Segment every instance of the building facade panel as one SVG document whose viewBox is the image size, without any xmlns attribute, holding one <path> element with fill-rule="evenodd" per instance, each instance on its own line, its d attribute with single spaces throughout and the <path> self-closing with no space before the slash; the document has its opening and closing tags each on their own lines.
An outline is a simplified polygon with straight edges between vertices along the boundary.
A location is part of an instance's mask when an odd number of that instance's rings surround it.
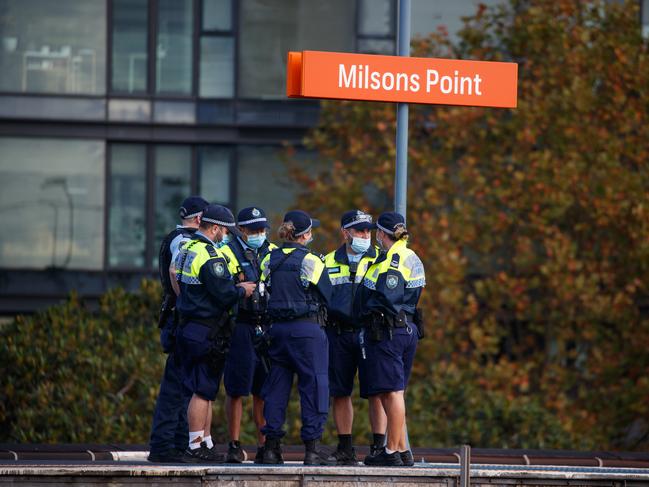
<svg viewBox="0 0 649 487">
<path fill-rule="evenodd" d="M 4 185 L 0 197 L 0 220 L 7 231 L 0 235 L 0 314 L 31 311 L 56 302 L 73 289 L 92 300 L 114 284 L 134 288 L 142 277 L 155 276 L 160 238 L 176 224 L 178 205 L 191 192 L 236 209 L 250 205 L 264 206 L 275 224 L 299 191 L 288 178 L 283 144 L 297 144 L 297 162 L 314 173 L 325 164 L 299 147 L 305 132 L 318 123 L 319 103 L 285 98 L 286 51 L 307 49 L 394 54 L 396 30 L 396 0 L 83 0 L 2 0 L 0 4 L 0 175 Z M 475 1 L 444 2 L 413 0 L 414 31 L 421 34 L 435 30 L 442 23 L 474 11 Z"/>
</svg>

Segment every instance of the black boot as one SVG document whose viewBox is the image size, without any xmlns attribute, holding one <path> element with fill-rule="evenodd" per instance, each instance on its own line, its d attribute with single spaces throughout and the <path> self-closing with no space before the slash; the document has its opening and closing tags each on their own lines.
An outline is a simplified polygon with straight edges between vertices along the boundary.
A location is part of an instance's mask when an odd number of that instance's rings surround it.
<svg viewBox="0 0 649 487">
<path fill-rule="evenodd" d="M 371 466 L 403 466 L 403 462 L 400 453 L 396 451 L 392 453 L 388 453 L 384 447 L 376 456 L 365 458 L 365 464 Z"/>
<path fill-rule="evenodd" d="M 358 461 L 354 447 L 347 448 L 343 447 L 339 444 L 337 450 L 333 454 L 337 461 L 337 465 L 342 466 L 358 466 Z"/>
<path fill-rule="evenodd" d="M 162 452 L 151 451 L 146 459 L 150 462 L 157 463 L 183 463 L 183 450 L 179 450 L 175 448 L 170 449 Z"/>
<path fill-rule="evenodd" d="M 266 438 L 265 445 L 264 445 L 262 461 L 261 463 L 266 464 L 282 464 L 284 463 L 282 455 L 280 439 L 278 438 Z"/>
<path fill-rule="evenodd" d="M 223 463 L 225 460 L 225 455 L 217 453 L 212 449 L 208 449 L 202 441 L 201 447 L 194 449 L 186 449 L 183 455 L 182 459 L 184 463 Z"/>
<path fill-rule="evenodd" d="M 403 452 L 399 452 L 404 466 L 414 466 L 414 458 L 412 452 L 409 450 L 407 450 Z"/>
<path fill-rule="evenodd" d="M 305 450 L 304 465 L 325 466 L 336 465 L 338 460 L 327 452 L 320 449 L 318 444 L 318 440 L 305 441 Z"/>
<path fill-rule="evenodd" d="M 256 455 L 254 461 L 255 464 L 263 464 L 264 448 L 266 448 L 262 445 L 263 446 L 258 446 Z"/>
<path fill-rule="evenodd" d="M 370 444 L 370 449 L 369 454 L 365 456 L 364 460 L 364 464 L 367 465 L 371 465 L 371 463 L 374 457 L 375 457 L 382 452 L 384 448 L 382 445 L 372 444 L 371 446 Z"/>
<path fill-rule="evenodd" d="M 242 463 L 247 460 L 247 455 L 246 451 L 242 449 L 239 441 L 235 440 L 230 442 L 228 446 L 228 450 L 226 458 L 226 463 Z"/>
<path fill-rule="evenodd" d="M 215 447 L 213 445 L 210 449 L 207 445 L 204 441 L 200 443 L 202 449 L 211 462 L 218 463 L 225 463 L 225 455 L 217 452 Z"/>
</svg>

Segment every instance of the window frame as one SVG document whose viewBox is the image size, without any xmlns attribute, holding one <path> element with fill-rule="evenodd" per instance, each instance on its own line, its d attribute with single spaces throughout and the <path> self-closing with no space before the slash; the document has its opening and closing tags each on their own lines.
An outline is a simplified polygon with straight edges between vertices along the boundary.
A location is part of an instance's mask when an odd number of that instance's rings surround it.
<svg viewBox="0 0 649 487">
<path fill-rule="evenodd" d="M 156 0 L 146 0 L 147 16 L 146 48 L 147 58 L 147 70 L 145 84 L 145 91 L 132 93 L 125 91 L 114 90 L 112 85 L 113 63 L 113 33 L 114 23 L 113 19 L 114 9 L 114 0 L 106 0 L 106 43 L 106 91 L 105 98 L 138 98 L 143 99 L 148 97 L 151 92 L 151 84 L 152 80 L 151 69 L 151 56 L 152 46 L 155 45 L 155 39 L 151 39 L 152 21 L 156 20 L 152 14 L 152 5 Z"/>
<path fill-rule="evenodd" d="M 155 178 L 155 155 L 156 147 L 189 146 L 191 151 L 189 176 L 190 186 L 190 194 L 199 194 L 198 163 L 199 151 L 201 147 L 211 146 L 229 149 L 229 199 L 225 204 L 231 208 L 237 197 L 237 177 L 236 173 L 238 152 L 236 143 L 220 143 L 214 144 L 183 142 L 163 143 L 159 142 L 112 139 L 107 139 L 105 154 L 105 189 L 103 225 L 105 238 L 104 247 L 103 272 L 128 272 L 143 273 L 154 272 L 158 269 L 153 264 L 160 242 L 156 242 L 155 231 L 155 203 L 156 199 Z M 112 182 L 110 178 L 112 171 L 112 150 L 114 144 L 144 145 L 145 149 L 145 198 L 146 204 L 145 213 L 145 251 L 144 255 L 145 265 L 141 267 L 120 265 L 114 266 L 109 265 L 110 237 L 110 210 L 112 203 Z"/>
<path fill-rule="evenodd" d="M 194 0 L 196 13 L 195 38 L 195 71 L 194 75 L 195 91 L 194 91 L 197 104 L 202 101 L 226 101 L 238 99 L 238 85 L 239 47 L 239 1 L 234 0 L 230 0 L 230 5 L 231 21 L 229 30 L 219 30 L 221 29 L 207 30 L 203 29 L 203 10 L 204 0 Z M 212 37 L 231 38 L 233 42 L 233 56 L 232 73 L 233 89 L 231 97 L 201 97 L 199 92 L 200 82 L 201 41 L 203 37 Z"/>
<path fill-rule="evenodd" d="M 365 34 L 361 32 L 362 10 L 362 0 L 356 0 L 355 9 L 355 44 L 354 48 L 356 53 L 366 53 L 359 51 L 359 47 L 360 41 L 367 40 L 392 41 L 394 46 L 393 52 L 385 55 L 396 55 L 396 42 L 398 26 L 397 27 L 398 7 L 398 0 L 390 0 L 390 13 L 391 17 L 390 22 L 390 33 L 384 35 L 378 34 Z"/>
</svg>

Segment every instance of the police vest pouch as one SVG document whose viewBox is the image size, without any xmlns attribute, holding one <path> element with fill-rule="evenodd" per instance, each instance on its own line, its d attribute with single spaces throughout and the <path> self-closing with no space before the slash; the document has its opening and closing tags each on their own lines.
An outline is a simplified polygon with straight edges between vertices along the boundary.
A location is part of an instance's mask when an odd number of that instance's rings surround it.
<svg viewBox="0 0 649 487">
<path fill-rule="evenodd" d="M 403 311 L 401 311 L 397 316 L 392 318 L 392 326 L 395 328 L 403 328 L 407 327 L 407 314 Z"/>
<path fill-rule="evenodd" d="M 165 294 L 163 298 L 159 315 L 158 328 L 162 329 L 166 325 L 168 320 L 172 315 L 175 309 L 176 297 L 175 295 Z"/>
<path fill-rule="evenodd" d="M 365 325 L 369 332 L 369 338 L 375 341 L 379 341 L 383 339 L 385 331 L 387 332 L 390 339 L 392 339 L 394 328 L 407 328 L 409 315 L 402 310 L 397 316 L 388 315 L 378 311 L 373 311 L 365 320 Z"/>
<path fill-rule="evenodd" d="M 225 365 L 225 361 L 229 351 L 233 329 L 235 324 L 235 319 L 227 313 L 223 313 L 217 321 L 216 326 L 213 326 L 207 338 L 211 344 L 207 359 L 208 364 L 213 374 L 220 375 L 223 370 Z"/>
<path fill-rule="evenodd" d="M 383 340 L 385 332 L 388 328 L 386 325 L 385 315 L 380 312 L 373 312 L 369 315 L 365 316 L 363 321 L 366 328 L 368 332 L 368 337 L 370 340 L 375 342 Z"/>
<path fill-rule="evenodd" d="M 422 340 L 425 336 L 425 322 L 421 308 L 416 308 L 415 313 L 413 318 L 413 322 L 417 327 L 417 331 L 418 339 Z"/>
</svg>

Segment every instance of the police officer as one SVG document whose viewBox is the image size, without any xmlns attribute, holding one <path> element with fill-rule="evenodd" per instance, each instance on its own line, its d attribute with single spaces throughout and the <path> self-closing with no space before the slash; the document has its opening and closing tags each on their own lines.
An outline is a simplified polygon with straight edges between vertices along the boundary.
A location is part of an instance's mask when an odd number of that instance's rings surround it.
<svg viewBox="0 0 649 487">
<path fill-rule="evenodd" d="M 283 464 L 280 442 L 285 433 L 283 429 L 294 373 L 298 378 L 298 389 L 300 394 L 302 424 L 301 437 L 305 444 L 304 465 L 334 465 L 336 460 L 322 452 L 318 446 L 328 414 L 328 343 L 323 327 L 325 322 L 326 306 L 330 300 L 331 284 L 322 259 L 310 252 L 307 246 L 312 240 L 312 229 L 319 226 L 319 221 L 311 219 L 307 213 L 299 210 L 287 212 L 279 231 L 280 238 L 284 241 L 281 248 L 273 250 L 262 262 L 262 280 L 270 289 L 268 312 L 271 319 L 269 356 L 271 363 L 270 373 L 263 387 L 265 425 L 262 431 L 266 437 L 263 458 L 263 464 Z"/>
<path fill-rule="evenodd" d="M 344 242 L 339 248 L 326 256 L 325 263 L 333 288 L 331 303 L 328 309 L 327 332 L 329 343 L 329 372 L 330 394 L 333 399 L 333 413 L 339 441 L 335 455 L 338 465 L 357 465 L 357 460 L 352 439 L 353 410 L 351 396 L 354 378 L 361 359 L 361 350 L 359 346 L 358 334 L 361 327 L 359 321 L 353 318 L 353 301 L 358 288 L 368 268 L 378 258 L 378 248 L 371 246 L 371 230 L 376 227 L 372 222 L 372 216 L 359 210 L 350 210 L 341 217 L 341 231 Z M 371 396 L 370 401 L 370 421 L 374 435 L 374 443 L 383 446 L 386 426 L 385 414 L 378 396 Z M 367 397 L 364 388 L 364 377 L 360 377 L 361 397 Z"/>
<path fill-rule="evenodd" d="M 180 290 L 177 306 L 180 317 L 179 346 L 183 362 L 183 384 L 193 394 L 188 406 L 189 442 L 183 458 L 185 462 L 223 462 L 225 457 L 216 454 L 205 440 L 210 436 L 212 404 L 217 393 L 231 334 L 232 309 L 240 299 L 251 295 L 256 286 L 252 281 L 235 283 L 229 271 L 227 259 L 215 246 L 227 241 L 230 233 L 236 233 L 234 217 L 229 209 L 219 205 L 210 205 L 203 212 L 199 228 L 193 239 L 185 244 L 175 261 Z"/>
<path fill-rule="evenodd" d="M 377 221 L 377 241 L 382 250 L 380 255 L 370 267 L 355 300 L 355 312 L 365 324 L 360 336 L 362 349 L 366 358 L 361 364 L 366 380 L 365 392 L 369 397 L 378 396 L 387 414 L 387 446 L 377 454 L 366 458 L 366 464 L 377 466 L 391 466 L 412 465 L 414 460 L 406 445 L 406 423 L 404 393 L 409 377 L 416 349 L 418 337 L 422 333 L 420 314 L 416 308 L 425 282 L 424 267 L 418 256 L 407 247 L 408 233 L 403 216 L 394 212 L 387 212 L 380 215 Z"/>
<path fill-rule="evenodd" d="M 175 352 L 175 339 L 176 323 L 174 316 L 177 292 L 177 285 L 175 281 L 175 269 L 173 263 L 181 245 L 192 238 L 199 225 L 202 211 L 209 203 L 199 196 L 190 196 L 184 200 L 179 210 L 182 224 L 165 236 L 161 244 L 159 254 L 159 274 L 163 292 L 163 301 L 159 319 L 160 337 L 163 350 L 168 355 L 154 412 L 148 460 L 154 462 L 180 462 L 188 433 L 187 418 L 186 414 L 189 396 L 182 385 L 181 371 L 179 357 Z"/>
<path fill-rule="evenodd" d="M 236 323 L 233 333 L 229 353 L 225 363 L 224 384 L 227 395 L 226 406 L 230 437 L 226 463 L 241 463 L 248 457 L 240 445 L 240 425 L 243 412 L 243 397 L 253 394 L 253 416 L 258 432 L 258 447 L 255 463 L 261 463 L 262 459 L 264 439 L 261 429 L 265 423 L 263 415 L 263 401 L 260 396 L 262 387 L 267 375 L 263 365 L 255 350 L 255 337 L 264 332 L 267 294 L 262 283 L 251 297 L 239 300 Z M 266 230 L 270 228 L 264 211 L 258 207 L 249 207 L 241 210 L 237 217 L 238 227 L 242 235 L 231 240 L 221 251 L 229 260 L 229 270 L 237 282 L 247 281 L 259 283 L 261 275 L 260 264 L 264 257 L 276 246 L 266 239 Z"/>
</svg>

